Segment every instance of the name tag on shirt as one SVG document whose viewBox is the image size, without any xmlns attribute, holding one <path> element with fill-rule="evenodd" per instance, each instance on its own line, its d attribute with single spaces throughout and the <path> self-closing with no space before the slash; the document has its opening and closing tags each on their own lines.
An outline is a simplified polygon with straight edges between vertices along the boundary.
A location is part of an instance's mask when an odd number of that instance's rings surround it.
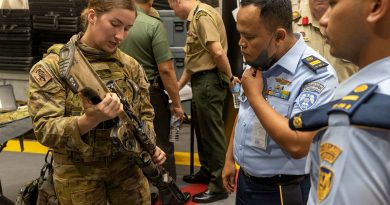
<svg viewBox="0 0 390 205">
<path fill-rule="evenodd" d="M 257 148 L 261 149 L 264 151 L 268 150 L 267 149 L 268 141 L 268 136 L 266 131 L 257 118 L 257 116 L 254 120 L 253 124 L 252 135 L 252 145 Z"/>
</svg>

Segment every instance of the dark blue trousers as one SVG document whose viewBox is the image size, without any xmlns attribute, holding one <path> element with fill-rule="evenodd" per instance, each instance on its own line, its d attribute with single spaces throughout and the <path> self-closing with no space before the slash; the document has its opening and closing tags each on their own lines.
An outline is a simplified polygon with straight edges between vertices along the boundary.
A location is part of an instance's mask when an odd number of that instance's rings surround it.
<svg viewBox="0 0 390 205">
<path fill-rule="evenodd" d="M 310 189 L 310 177 L 306 176 L 303 180 L 294 184 L 287 184 L 279 186 L 278 184 L 262 184 L 252 180 L 245 176 L 241 170 L 239 172 L 237 184 L 236 205 L 306 205 Z"/>
</svg>

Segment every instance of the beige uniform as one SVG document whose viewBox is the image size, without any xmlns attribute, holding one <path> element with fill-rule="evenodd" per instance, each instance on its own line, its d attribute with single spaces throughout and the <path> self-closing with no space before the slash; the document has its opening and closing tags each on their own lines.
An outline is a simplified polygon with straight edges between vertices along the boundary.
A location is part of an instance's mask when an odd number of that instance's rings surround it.
<svg viewBox="0 0 390 205">
<path fill-rule="evenodd" d="M 224 133 L 223 110 L 229 84 L 229 77 L 218 71 L 216 63 L 212 57 L 206 46 L 208 42 L 219 42 L 222 46 L 225 52 L 227 52 L 227 42 L 225 28 L 221 17 L 217 11 L 209 5 L 198 2 L 191 10 L 188 17 L 186 46 L 185 67 L 185 72 L 191 75 L 191 84 L 193 96 L 192 101 L 193 121 L 197 138 L 198 152 L 201 165 L 200 171 L 205 176 L 210 176 L 211 179 L 208 188 L 211 192 L 222 193 L 227 193 L 223 186 L 221 174 L 223 169 L 226 152 L 226 138 Z"/>
<path fill-rule="evenodd" d="M 345 60 L 333 57 L 329 52 L 330 46 L 326 42 L 324 36 L 318 21 L 315 20 L 311 13 L 308 0 L 292 0 L 293 6 L 293 13 L 293 31 L 302 34 L 306 44 L 322 55 L 335 69 L 339 82 L 342 82 L 350 76 L 358 71 L 358 67 L 355 65 Z M 304 18 L 307 18 L 307 24 L 303 23 L 305 21 Z"/>
<path fill-rule="evenodd" d="M 33 123 L 34 132 L 40 143 L 54 150 L 54 183 L 56 192 L 61 204 L 97 204 L 106 205 L 108 201 L 111 205 L 120 204 L 150 204 L 150 193 L 147 181 L 142 172 L 129 157 L 114 146 L 109 134 L 115 125 L 112 121 L 105 121 L 85 135 L 80 135 L 77 123 L 77 119 L 83 112 L 82 104 L 78 95 L 71 92 L 60 77 L 58 64 L 59 58 L 57 49 L 49 49 L 49 54 L 35 65 L 30 71 L 29 94 L 29 110 Z M 112 54 L 108 54 L 78 43 L 78 46 L 103 81 L 115 80 L 124 93 L 128 101 L 132 95 L 125 79 L 132 79 L 140 88 L 140 98 L 135 102 L 129 101 L 131 105 L 135 106 L 134 111 L 137 116 L 145 122 L 149 131 L 154 137 L 153 124 L 153 108 L 149 102 L 148 83 L 142 68 L 134 59 L 123 53 L 118 49 Z M 80 38 L 76 34 L 73 38 Z"/>
<path fill-rule="evenodd" d="M 228 46 L 224 23 L 221 17 L 217 11 L 209 5 L 202 3 L 198 3 L 190 12 L 187 19 L 188 22 L 187 27 L 187 35 L 185 49 L 186 53 L 185 60 L 185 68 L 189 74 L 195 73 L 200 71 L 209 70 L 216 68 L 216 64 L 213 59 L 206 46 L 207 42 L 215 41 L 220 42 L 225 52 L 227 53 Z"/>
</svg>

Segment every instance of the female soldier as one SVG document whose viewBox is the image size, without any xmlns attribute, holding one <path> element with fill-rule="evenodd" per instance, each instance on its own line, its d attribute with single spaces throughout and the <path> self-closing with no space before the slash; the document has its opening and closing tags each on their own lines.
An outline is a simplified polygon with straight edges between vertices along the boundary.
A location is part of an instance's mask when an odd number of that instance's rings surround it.
<svg viewBox="0 0 390 205">
<path fill-rule="evenodd" d="M 60 204 L 70 205 L 75 204 L 97 204 L 106 205 L 108 201 L 111 205 L 122 204 L 150 204 L 150 193 L 147 181 L 140 170 L 129 157 L 116 149 L 110 137 L 110 132 L 115 124 L 112 120 L 124 111 L 117 94 L 109 93 L 98 105 L 92 105 L 85 97 L 72 93 L 60 76 L 58 61 L 59 61 L 59 45 L 49 48 L 47 56 L 33 67 L 30 72 L 29 93 L 29 111 L 33 121 L 34 132 L 40 143 L 53 149 L 54 165 L 54 185 Z M 73 36 L 72 40 L 84 55 L 103 81 L 115 80 L 128 99 L 132 94 L 126 81 L 131 80 L 139 86 L 139 95 L 138 102 L 130 102 L 134 107 L 135 114 L 146 123 L 147 132 L 154 137 L 153 124 L 153 108 L 149 102 L 148 85 L 145 75 L 140 66 L 134 59 L 121 52 L 117 47 L 126 36 L 134 22 L 136 14 L 133 2 L 128 0 L 90 0 L 83 14 L 86 29 L 84 33 Z M 165 153 L 157 147 L 152 160 L 160 166 L 165 160 Z"/>
</svg>

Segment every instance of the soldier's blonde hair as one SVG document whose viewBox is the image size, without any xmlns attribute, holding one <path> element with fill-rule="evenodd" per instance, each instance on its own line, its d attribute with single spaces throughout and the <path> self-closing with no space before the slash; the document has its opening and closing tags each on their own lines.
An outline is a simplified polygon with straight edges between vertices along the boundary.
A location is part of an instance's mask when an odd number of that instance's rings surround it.
<svg viewBox="0 0 390 205">
<path fill-rule="evenodd" d="M 135 11 L 135 5 L 133 1 L 134 0 L 89 0 L 87 8 L 85 8 L 81 14 L 81 23 L 83 27 L 84 32 L 88 26 L 87 15 L 89 10 L 92 9 L 95 11 L 98 17 L 110 11 L 115 8 L 126 9 L 133 11 Z"/>
</svg>

